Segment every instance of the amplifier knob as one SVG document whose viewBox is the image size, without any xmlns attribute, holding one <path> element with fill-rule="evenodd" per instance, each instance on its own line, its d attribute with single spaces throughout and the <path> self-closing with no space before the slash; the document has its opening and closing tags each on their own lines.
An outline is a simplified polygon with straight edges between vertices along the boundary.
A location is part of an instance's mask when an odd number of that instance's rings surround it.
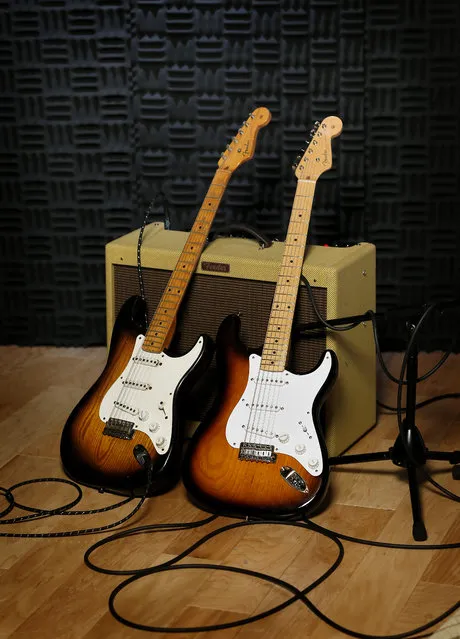
<svg viewBox="0 0 460 639">
<path fill-rule="evenodd" d="M 313 469 L 314 469 L 318 468 L 319 464 L 319 460 L 316 458 L 310 458 L 308 461 L 308 466 Z"/>
<path fill-rule="evenodd" d="M 148 411 L 144 410 L 141 410 L 139 413 L 139 420 L 144 421 L 145 421 L 149 418 L 149 414 Z"/>
<path fill-rule="evenodd" d="M 286 433 L 284 434 L 280 434 L 278 438 L 280 443 L 286 443 L 288 442 L 290 438 L 288 434 Z"/>
<path fill-rule="evenodd" d="M 301 454 L 305 453 L 306 449 L 306 446 L 303 444 L 297 444 L 295 447 L 295 452 L 299 454 Z"/>
<path fill-rule="evenodd" d="M 166 440 L 164 437 L 158 437 L 155 442 L 159 447 L 163 446 Z"/>
<path fill-rule="evenodd" d="M 154 422 L 149 425 L 148 430 L 153 433 L 157 432 L 159 430 L 160 426 L 158 422 Z"/>
</svg>

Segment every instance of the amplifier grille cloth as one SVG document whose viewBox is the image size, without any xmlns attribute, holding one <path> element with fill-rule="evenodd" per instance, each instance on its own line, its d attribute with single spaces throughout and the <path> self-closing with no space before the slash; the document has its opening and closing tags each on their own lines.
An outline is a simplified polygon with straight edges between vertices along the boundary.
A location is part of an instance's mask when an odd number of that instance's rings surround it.
<svg viewBox="0 0 460 639">
<path fill-rule="evenodd" d="M 208 334 L 214 341 L 220 324 L 228 314 L 239 313 L 241 321 L 241 339 L 250 350 L 260 348 L 263 344 L 276 283 L 211 275 L 195 274 L 180 308 L 178 326 L 169 353 L 180 355 L 191 349 L 200 334 Z M 293 373 L 304 373 L 315 367 L 326 347 L 325 331 L 317 331 L 313 337 L 296 340 L 292 346 L 289 367 Z M 215 395 L 215 362 L 214 359 L 207 373 L 194 389 L 186 412 L 189 419 L 200 421 L 211 405 Z M 114 300 L 116 317 L 125 300 L 131 296 L 139 294 L 137 267 L 114 264 Z M 150 320 L 171 275 L 171 271 L 148 268 L 142 270 Z M 306 289 L 302 286 L 299 292 L 294 321 L 294 325 L 317 320 L 309 299 Z M 315 301 L 322 315 L 326 317 L 327 305 L 327 288 L 312 287 Z"/>
</svg>

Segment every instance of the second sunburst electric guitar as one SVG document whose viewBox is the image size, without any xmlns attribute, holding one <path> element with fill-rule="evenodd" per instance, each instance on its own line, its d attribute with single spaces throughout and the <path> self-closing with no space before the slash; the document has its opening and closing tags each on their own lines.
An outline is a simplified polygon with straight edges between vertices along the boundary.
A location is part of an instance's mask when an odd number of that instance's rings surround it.
<svg viewBox="0 0 460 639">
<path fill-rule="evenodd" d="M 260 516 L 281 517 L 301 514 L 315 507 L 325 494 L 328 478 L 327 452 L 319 424 L 319 411 L 328 389 L 334 381 L 337 370 L 337 359 L 333 351 L 327 350 L 315 369 L 304 375 L 296 375 L 286 370 L 293 319 L 303 262 L 315 186 L 318 177 L 332 166 L 331 139 L 341 133 L 342 123 L 338 117 L 330 116 L 312 130 L 312 138 L 296 169 L 298 182 L 285 243 L 285 248 L 270 314 L 262 356 L 249 353 L 238 338 L 239 318 L 234 315 L 225 319 L 219 329 L 217 339 L 217 360 L 220 373 L 221 391 L 214 407 L 193 436 L 184 463 L 183 480 L 191 499 L 206 510 L 232 516 Z"/>
<path fill-rule="evenodd" d="M 258 132 L 272 119 L 268 109 L 259 106 L 248 118 L 219 160 L 217 171 L 149 326 L 145 334 L 145 301 L 139 297 L 130 298 L 122 307 L 115 323 L 106 367 L 99 378 L 73 410 L 64 427 L 61 439 L 61 457 L 66 473 L 79 483 L 119 493 L 158 494 L 171 488 L 179 479 L 183 440 L 182 431 L 184 398 L 195 378 L 202 372 L 209 362 L 210 340 L 202 335 L 189 352 L 180 357 L 171 357 L 166 350 L 173 337 L 178 310 L 207 239 L 210 227 L 233 171 L 253 156 Z M 152 467 L 150 486 L 146 489 L 146 467 Z"/>
</svg>

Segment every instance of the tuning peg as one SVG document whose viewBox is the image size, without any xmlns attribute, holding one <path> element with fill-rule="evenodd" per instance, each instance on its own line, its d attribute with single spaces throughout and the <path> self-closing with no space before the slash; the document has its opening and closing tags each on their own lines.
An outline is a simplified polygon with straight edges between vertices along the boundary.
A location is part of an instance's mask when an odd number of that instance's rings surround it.
<svg viewBox="0 0 460 639">
<path fill-rule="evenodd" d="M 291 168 L 295 171 L 298 165 L 299 164 L 296 163 L 292 164 Z"/>
</svg>

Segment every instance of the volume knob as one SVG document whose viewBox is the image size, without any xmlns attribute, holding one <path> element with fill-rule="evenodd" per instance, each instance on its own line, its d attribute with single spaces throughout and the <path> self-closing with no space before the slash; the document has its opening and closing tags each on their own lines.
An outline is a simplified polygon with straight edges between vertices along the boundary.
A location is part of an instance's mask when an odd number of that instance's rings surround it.
<svg viewBox="0 0 460 639">
<path fill-rule="evenodd" d="M 287 443 L 289 440 L 290 439 L 289 434 L 285 433 L 286 434 L 280 434 L 278 438 L 280 443 Z"/>
</svg>

